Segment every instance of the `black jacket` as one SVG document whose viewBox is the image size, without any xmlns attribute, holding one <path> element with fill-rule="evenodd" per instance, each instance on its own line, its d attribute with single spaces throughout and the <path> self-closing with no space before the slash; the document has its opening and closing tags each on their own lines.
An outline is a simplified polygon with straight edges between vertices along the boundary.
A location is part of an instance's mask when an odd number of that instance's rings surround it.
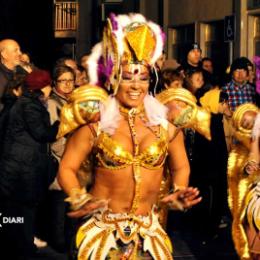
<svg viewBox="0 0 260 260">
<path fill-rule="evenodd" d="M 1 63 L 0 64 L 0 112 L 3 108 L 3 105 L 2 98 L 6 89 L 8 82 L 12 79 L 14 75 L 14 71 L 10 70 Z"/>
<path fill-rule="evenodd" d="M 4 142 L 3 153 L 0 162 L 0 195 L 7 197 L 13 200 L 32 203 L 37 202 L 47 187 L 46 180 L 46 176 L 48 169 L 48 143 L 55 141 L 59 123 L 57 122 L 51 126 L 48 112 L 46 108 L 39 99 L 39 93 L 35 93 L 25 92 L 16 102 L 12 107 L 9 114 L 9 118 L 5 135 Z"/>
<path fill-rule="evenodd" d="M 1 156 L 4 144 L 4 138 L 6 130 L 8 124 L 9 114 L 11 109 L 17 98 L 15 95 L 7 95 L 7 94 L 3 96 L 3 99 L 4 107 L 2 111 L 0 111 L 0 156 Z"/>
</svg>

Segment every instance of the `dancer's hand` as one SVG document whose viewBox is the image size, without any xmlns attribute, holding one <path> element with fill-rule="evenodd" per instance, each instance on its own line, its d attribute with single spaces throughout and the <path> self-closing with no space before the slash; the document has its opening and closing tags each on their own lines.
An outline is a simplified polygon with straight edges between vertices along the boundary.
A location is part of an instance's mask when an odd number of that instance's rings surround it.
<svg viewBox="0 0 260 260">
<path fill-rule="evenodd" d="M 241 120 L 241 126 L 244 128 L 249 130 L 253 128 L 254 125 L 256 125 L 256 121 L 258 121 L 257 125 L 258 125 L 257 127 L 259 130 L 260 117 L 256 112 L 252 111 L 246 111 L 243 116 Z M 258 116 L 258 120 L 257 119 Z"/>
<path fill-rule="evenodd" d="M 72 218 L 78 218 L 93 214 L 95 212 L 101 209 L 106 208 L 107 208 L 108 204 L 108 200 L 100 199 L 92 198 L 94 199 L 92 199 L 83 205 L 80 209 L 73 211 L 69 212 L 67 215 Z"/>
<path fill-rule="evenodd" d="M 250 175 L 258 171 L 259 169 L 259 165 L 256 161 L 252 160 L 248 161 L 244 169 L 245 169 L 245 172 L 249 175 Z"/>
<path fill-rule="evenodd" d="M 190 208 L 200 202 L 202 198 L 197 196 L 199 196 L 199 190 L 196 188 L 191 187 L 187 187 L 187 188 L 182 189 L 164 197 L 161 201 L 163 203 L 164 203 L 168 204 L 170 208 L 183 211 Z"/>
</svg>

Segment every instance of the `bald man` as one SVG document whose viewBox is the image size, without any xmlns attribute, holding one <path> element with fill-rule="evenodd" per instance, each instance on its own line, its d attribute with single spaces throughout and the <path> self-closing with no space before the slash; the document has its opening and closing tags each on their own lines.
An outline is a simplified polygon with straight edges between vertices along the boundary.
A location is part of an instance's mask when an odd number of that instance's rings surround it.
<svg viewBox="0 0 260 260">
<path fill-rule="evenodd" d="M 8 83 L 13 77 L 16 67 L 16 66 L 20 64 L 20 57 L 21 53 L 19 44 L 15 41 L 11 39 L 5 39 L 1 41 L 0 42 L 0 112 L 3 108 L 2 98 Z"/>
</svg>

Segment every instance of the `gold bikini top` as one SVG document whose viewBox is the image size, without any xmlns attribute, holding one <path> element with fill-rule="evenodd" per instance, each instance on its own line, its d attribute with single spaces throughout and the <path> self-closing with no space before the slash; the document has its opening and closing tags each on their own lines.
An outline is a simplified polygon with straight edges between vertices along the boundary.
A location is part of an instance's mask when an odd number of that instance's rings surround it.
<svg viewBox="0 0 260 260">
<path fill-rule="evenodd" d="M 101 132 L 97 139 L 96 149 L 97 166 L 113 170 L 120 169 L 127 167 L 130 165 L 137 164 L 145 168 L 150 169 L 158 169 L 162 168 L 167 155 L 168 146 L 167 137 L 167 131 L 160 127 L 160 132 L 158 136 L 156 141 L 154 142 L 148 147 L 143 151 L 135 156 L 130 152 L 124 149 L 121 144 L 114 140 L 105 132 Z"/>
</svg>

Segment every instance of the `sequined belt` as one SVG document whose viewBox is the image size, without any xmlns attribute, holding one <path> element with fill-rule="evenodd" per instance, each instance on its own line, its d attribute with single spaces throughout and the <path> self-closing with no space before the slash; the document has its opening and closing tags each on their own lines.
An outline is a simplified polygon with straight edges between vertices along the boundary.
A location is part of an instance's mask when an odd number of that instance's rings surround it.
<svg viewBox="0 0 260 260">
<path fill-rule="evenodd" d="M 161 259 L 165 260 L 172 259 L 172 251 L 171 242 L 169 238 L 158 222 L 158 215 L 153 211 L 147 216 L 136 215 L 125 213 L 113 213 L 110 211 L 105 211 L 96 213 L 80 227 L 77 233 L 77 247 L 79 248 L 78 255 L 78 260 L 97 259 L 105 259 L 111 249 L 118 249 L 117 242 L 119 240 L 125 244 L 134 243 L 136 252 L 139 244 L 141 240 L 143 244 L 143 252 L 149 252 L 152 257 L 157 260 Z"/>
</svg>

